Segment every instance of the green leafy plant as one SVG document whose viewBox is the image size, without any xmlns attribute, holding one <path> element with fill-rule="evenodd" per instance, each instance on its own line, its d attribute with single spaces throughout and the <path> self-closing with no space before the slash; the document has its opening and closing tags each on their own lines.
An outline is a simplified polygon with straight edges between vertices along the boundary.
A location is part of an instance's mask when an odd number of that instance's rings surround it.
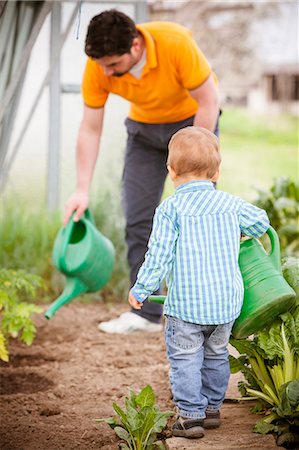
<svg viewBox="0 0 299 450">
<path fill-rule="evenodd" d="M 127 442 L 127 444 L 122 443 L 120 446 L 123 450 L 151 450 L 155 448 L 164 449 L 162 441 L 157 440 L 157 435 L 166 427 L 168 418 L 174 414 L 171 411 L 161 412 L 155 404 L 156 399 L 151 385 L 147 385 L 137 394 L 131 389 L 129 397 L 125 397 L 125 409 L 122 409 L 117 403 L 113 402 L 113 408 L 117 416 L 101 419 L 95 419 L 99 422 L 105 422 L 114 430 L 118 437 Z"/>
<path fill-rule="evenodd" d="M 297 297 L 297 304 L 299 300 L 299 258 L 293 257 L 288 257 L 284 259 L 282 266 L 282 272 L 284 277 L 288 283 L 293 288 L 296 293 Z"/>
<path fill-rule="evenodd" d="M 258 400 L 253 411 L 259 413 L 264 413 L 264 417 L 258 421 L 255 427 L 255 431 L 264 434 L 275 433 L 277 437 L 277 445 L 281 445 L 287 448 L 298 448 L 299 440 L 297 431 L 299 424 L 299 307 L 298 302 L 291 310 L 279 316 L 277 320 L 268 327 L 258 333 L 252 338 L 238 340 L 231 338 L 230 342 L 239 352 L 240 356 L 236 358 L 230 355 L 230 361 L 231 373 L 242 372 L 245 380 L 238 383 L 239 391 L 243 397 L 250 396 Z M 294 268 L 299 262 L 297 258 L 291 258 L 292 264 L 286 264 L 284 273 L 293 288 L 293 281 L 298 283 Z"/>
<path fill-rule="evenodd" d="M 285 256 L 294 256 L 299 254 L 299 230 L 298 226 L 299 214 L 299 183 L 291 180 L 287 177 L 282 177 L 275 180 L 269 191 L 265 191 L 259 190 L 259 196 L 255 202 L 255 204 L 261 208 L 266 210 L 270 220 L 271 224 L 275 229 L 279 236 L 282 253 Z"/>
<path fill-rule="evenodd" d="M 7 347 L 7 342 L 10 337 L 18 338 L 26 344 L 31 346 L 36 333 L 36 329 L 32 319 L 33 314 L 41 312 L 41 308 L 25 301 L 29 299 L 35 298 L 38 289 L 45 288 L 43 280 L 39 276 L 20 270 L 16 270 L 0 269 L 0 359 L 6 362 L 9 360 L 9 353 Z"/>
</svg>

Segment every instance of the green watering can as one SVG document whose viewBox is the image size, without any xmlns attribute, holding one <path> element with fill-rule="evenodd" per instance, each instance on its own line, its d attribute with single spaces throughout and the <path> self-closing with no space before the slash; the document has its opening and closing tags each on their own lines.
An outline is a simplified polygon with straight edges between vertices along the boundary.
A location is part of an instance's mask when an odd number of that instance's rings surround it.
<svg viewBox="0 0 299 450">
<path fill-rule="evenodd" d="M 237 339 L 241 339 L 253 334 L 271 324 L 277 316 L 287 311 L 296 302 L 296 293 L 287 283 L 282 274 L 280 262 L 280 245 L 278 236 L 275 230 L 270 226 L 266 233 L 270 237 L 271 249 L 269 255 L 259 240 L 252 238 L 242 241 L 240 245 L 239 263 L 244 285 L 244 300 L 240 315 L 235 321 L 232 332 L 233 336 Z M 158 303 L 163 304 L 166 296 L 150 296 L 148 300 Z"/>
<path fill-rule="evenodd" d="M 106 285 L 110 278 L 114 267 L 115 255 L 113 244 L 97 230 L 95 223 L 90 211 L 86 210 L 81 218 L 78 222 L 74 222 L 72 216 L 65 227 L 61 228 L 55 240 L 53 251 L 53 262 L 56 268 L 66 276 L 66 284 L 63 293 L 53 302 L 45 313 L 45 317 L 49 319 L 54 315 L 59 308 L 68 303 L 74 298 L 83 293 L 94 292 Z"/>
</svg>

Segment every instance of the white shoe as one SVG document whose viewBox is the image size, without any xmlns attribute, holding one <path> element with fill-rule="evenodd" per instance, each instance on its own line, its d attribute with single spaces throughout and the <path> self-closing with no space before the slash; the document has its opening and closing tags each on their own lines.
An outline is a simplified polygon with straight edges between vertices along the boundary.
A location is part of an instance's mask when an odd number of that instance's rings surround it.
<svg viewBox="0 0 299 450">
<path fill-rule="evenodd" d="M 138 315 L 131 312 L 125 312 L 115 319 L 106 322 L 102 322 L 98 325 L 98 329 L 106 333 L 113 334 L 125 334 L 134 332 L 138 331 L 145 332 L 159 332 L 163 330 L 163 325 L 156 323 L 150 321 Z"/>
</svg>

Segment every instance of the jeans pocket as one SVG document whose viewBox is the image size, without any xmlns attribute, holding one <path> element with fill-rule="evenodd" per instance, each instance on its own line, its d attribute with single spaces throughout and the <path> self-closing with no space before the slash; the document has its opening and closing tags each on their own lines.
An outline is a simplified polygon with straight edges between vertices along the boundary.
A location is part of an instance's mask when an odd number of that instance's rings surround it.
<svg viewBox="0 0 299 450">
<path fill-rule="evenodd" d="M 198 325 L 182 321 L 171 317 L 167 317 L 166 327 L 165 329 L 166 341 L 170 343 L 173 346 L 181 349 L 188 350 L 194 349 L 200 347 L 202 344 L 203 338 Z"/>
<path fill-rule="evenodd" d="M 215 329 L 211 334 L 209 337 L 209 341 L 214 344 L 218 346 L 222 345 L 225 346 L 228 344 L 231 332 L 231 331 L 234 321 L 232 321 L 232 322 L 224 324 L 217 325 Z"/>
</svg>

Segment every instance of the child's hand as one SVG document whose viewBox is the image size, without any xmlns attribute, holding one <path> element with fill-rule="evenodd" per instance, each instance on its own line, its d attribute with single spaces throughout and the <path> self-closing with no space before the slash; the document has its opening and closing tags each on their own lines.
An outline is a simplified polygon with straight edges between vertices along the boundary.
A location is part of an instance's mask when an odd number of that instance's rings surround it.
<svg viewBox="0 0 299 450">
<path fill-rule="evenodd" d="M 133 296 L 130 291 L 128 298 L 128 302 L 130 303 L 131 307 L 135 309 L 139 309 L 140 311 L 141 307 L 142 309 L 143 303 L 136 300 L 134 296 Z"/>
</svg>

